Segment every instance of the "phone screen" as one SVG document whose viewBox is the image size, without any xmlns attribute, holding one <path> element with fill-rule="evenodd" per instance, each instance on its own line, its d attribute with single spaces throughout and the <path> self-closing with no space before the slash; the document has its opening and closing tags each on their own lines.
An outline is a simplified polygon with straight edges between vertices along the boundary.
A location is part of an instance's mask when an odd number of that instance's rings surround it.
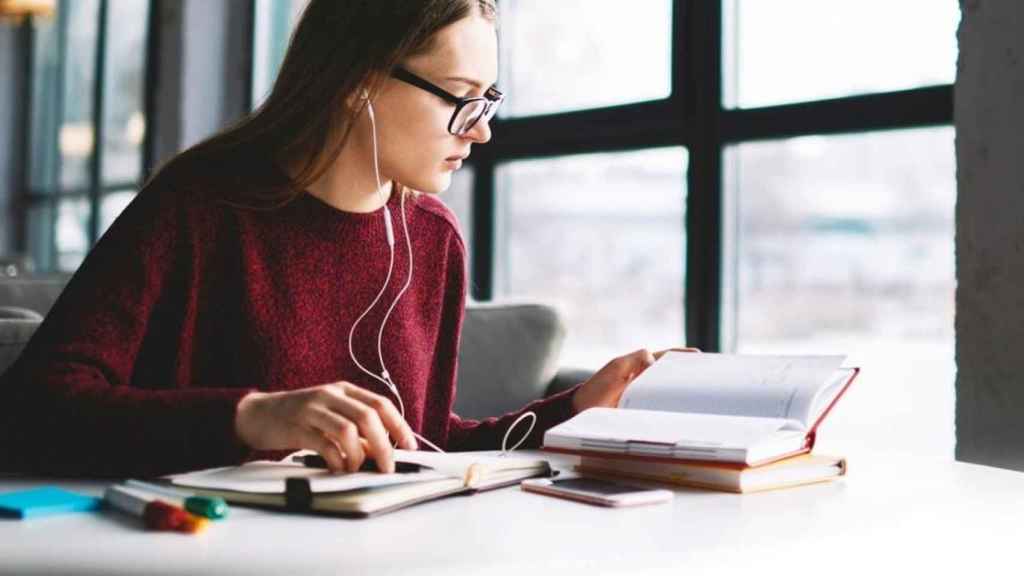
<svg viewBox="0 0 1024 576">
<path fill-rule="evenodd" d="M 625 485 L 601 480 L 580 477 L 576 478 L 557 479 L 552 481 L 553 486 L 570 490 L 589 493 L 602 496 L 610 496 L 645 491 L 646 489 L 641 487 Z"/>
</svg>

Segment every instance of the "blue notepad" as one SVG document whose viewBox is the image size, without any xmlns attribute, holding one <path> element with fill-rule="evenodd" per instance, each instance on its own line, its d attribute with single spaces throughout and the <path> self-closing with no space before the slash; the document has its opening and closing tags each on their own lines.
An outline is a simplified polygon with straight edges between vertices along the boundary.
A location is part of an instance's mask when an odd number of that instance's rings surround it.
<svg viewBox="0 0 1024 576">
<path fill-rule="evenodd" d="M 98 510 L 103 502 L 100 498 L 82 495 L 55 487 L 42 487 L 40 488 L 0 494 L 0 517 L 17 518 L 23 519 L 49 515 Z"/>
</svg>

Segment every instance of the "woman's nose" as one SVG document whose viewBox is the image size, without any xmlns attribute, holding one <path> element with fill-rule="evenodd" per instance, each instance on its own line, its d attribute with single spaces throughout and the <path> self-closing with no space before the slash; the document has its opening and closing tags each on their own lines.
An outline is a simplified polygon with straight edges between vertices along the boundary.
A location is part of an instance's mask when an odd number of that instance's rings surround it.
<svg viewBox="0 0 1024 576">
<path fill-rule="evenodd" d="M 487 143 L 491 138 L 492 134 L 489 124 L 489 120 L 481 118 L 471 129 L 464 134 L 465 137 L 477 143 Z"/>
</svg>

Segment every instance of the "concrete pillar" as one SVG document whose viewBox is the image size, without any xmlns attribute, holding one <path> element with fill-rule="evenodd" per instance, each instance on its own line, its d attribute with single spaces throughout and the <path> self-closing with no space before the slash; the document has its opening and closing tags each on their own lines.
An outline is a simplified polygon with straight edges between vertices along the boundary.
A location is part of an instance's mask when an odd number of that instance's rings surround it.
<svg viewBox="0 0 1024 576">
<path fill-rule="evenodd" d="M 955 97 L 955 113 L 958 186 L 956 255 L 958 284 L 956 310 L 957 358 L 956 456 L 958 460 L 1024 470 L 1024 3 L 1006 0 L 961 0 L 962 20 L 959 32 L 959 58 Z"/>
</svg>

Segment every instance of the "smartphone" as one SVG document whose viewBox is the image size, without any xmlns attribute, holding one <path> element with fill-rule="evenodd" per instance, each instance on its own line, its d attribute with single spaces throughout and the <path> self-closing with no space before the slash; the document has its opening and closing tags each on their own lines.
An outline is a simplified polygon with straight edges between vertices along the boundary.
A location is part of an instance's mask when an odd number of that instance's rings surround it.
<svg viewBox="0 0 1024 576">
<path fill-rule="evenodd" d="M 549 495 L 597 505 L 613 507 L 628 506 L 659 503 L 671 500 L 674 494 L 670 491 L 663 489 L 653 489 L 600 479 L 580 477 L 571 477 L 567 478 L 548 478 L 524 480 L 520 486 L 525 491 Z"/>
</svg>

